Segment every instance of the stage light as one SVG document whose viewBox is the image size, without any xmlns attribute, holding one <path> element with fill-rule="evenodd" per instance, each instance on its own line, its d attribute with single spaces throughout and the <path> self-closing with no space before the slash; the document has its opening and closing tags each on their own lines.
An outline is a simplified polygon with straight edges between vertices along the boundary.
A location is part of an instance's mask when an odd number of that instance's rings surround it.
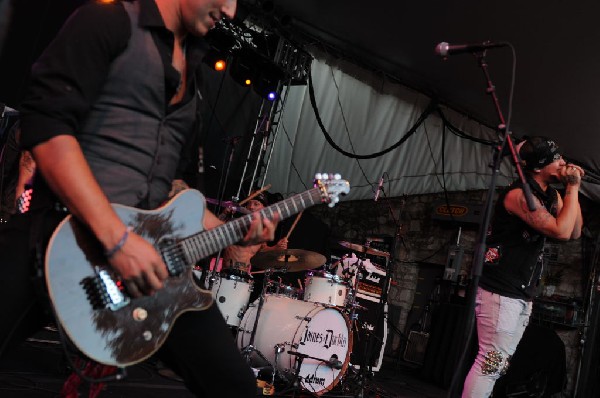
<svg viewBox="0 0 600 398">
<path fill-rule="evenodd" d="M 257 57 L 251 49 L 241 49 L 234 52 L 232 60 L 229 69 L 232 79 L 242 86 L 250 86 L 254 83 L 256 74 L 259 69 L 259 66 L 257 62 Z"/>
<path fill-rule="evenodd" d="M 222 71 L 226 69 L 226 65 L 227 65 L 225 61 L 223 60 L 217 60 L 214 64 L 214 69 L 218 71 Z"/>
<path fill-rule="evenodd" d="M 203 59 L 205 63 L 215 70 L 220 72 L 225 70 L 227 66 L 227 59 L 228 55 L 222 52 L 215 49 L 210 49 L 206 54 Z"/>
<path fill-rule="evenodd" d="M 261 97 L 273 101 L 278 99 L 278 93 L 280 82 L 284 79 L 285 75 L 284 71 L 270 60 L 250 48 L 243 48 L 233 52 L 229 69 L 232 79 L 242 86 L 252 86 L 253 90 Z"/>
<path fill-rule="evenodd" d="M 253 85 L 254 90 L 263 98 L 273 101 L 278 98 L 278 91 L 280 82 L 285 76 L 284 72 L 272 62 L 264 62 L 260 68 L 259 74 Z"/>
</svg>

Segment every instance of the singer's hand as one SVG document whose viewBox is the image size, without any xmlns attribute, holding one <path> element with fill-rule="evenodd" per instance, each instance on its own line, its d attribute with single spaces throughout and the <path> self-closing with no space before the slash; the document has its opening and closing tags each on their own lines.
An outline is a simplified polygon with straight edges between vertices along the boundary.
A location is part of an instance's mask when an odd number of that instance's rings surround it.
<svg viewBox="0 0 600 398">
<path fill-rule="evenodd" d="M 581 182 L 581 178 L 586 174 L 581 167 L 570 163 L 561 168 L 560 177 L 562 181 L 565 185 L 574 185 L 578 186 Z"/>
</svg>

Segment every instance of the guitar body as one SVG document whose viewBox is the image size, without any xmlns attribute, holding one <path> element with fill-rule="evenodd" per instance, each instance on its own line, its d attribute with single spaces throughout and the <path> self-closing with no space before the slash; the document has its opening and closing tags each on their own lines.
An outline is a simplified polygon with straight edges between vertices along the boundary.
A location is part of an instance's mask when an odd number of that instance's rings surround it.
<svg viewBox="0 0 600 398">
<path fill-rule="evenodd" d="M 192 264 L 181 273 L 166 279 L 164 288 L 152 295 L 130 300 L 127 304 L 117 309 L 98 307 L 96 294 L 89 294 L 90 282 L 98 279 L 98 269 L 110 270 L 101 246 L 86 228 L 70 215 L 56 229 L 49 243 L 45 265 L 47 285 L 57 318 L 72 341 L 84 354 L 100 363 L 121 367 L 131 365 L 144 360 L 158 350 L 166 338 L 175 319 L 184 311 L 207 309 L 212 303 L 211 293 L 197 287 L 192 278 Z M 205 203 L 203 196 L 198 191 L 188 190 L 178 195 L 166 205 L 156 210 L 146 211 L 120 205 L 112 205 L 120 218 L 138 234 L 158 248 L 166 242 L 179 240 L 202 231 Z"/>
</svg>

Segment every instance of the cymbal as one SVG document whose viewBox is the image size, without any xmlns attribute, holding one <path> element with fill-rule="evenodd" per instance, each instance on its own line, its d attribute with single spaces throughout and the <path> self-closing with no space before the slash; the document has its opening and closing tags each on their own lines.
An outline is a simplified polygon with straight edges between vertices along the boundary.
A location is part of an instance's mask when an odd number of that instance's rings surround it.
<svg viewBox="0 0 600 398">
<path fill-rule="evenodd" d="M 382 251 L 369 247 L 353 243 L 345 241 L 339 241 L 338 243 L 342 246 L 354 251 L 379 256 L 385 257 L 389 257 L 390 255 L 389 253 Z"/>
<path fill-rule="evenodd" d="M 278 250 L 258 252 L 255 256 L 251 258 L 251 263 L 254 269 L 267 269 L 284 270 L 288 272 L 294 272 L 314 269 L 326 263 L 326 257 L 318 253 L 300 249 L 288 249 L 286 250 Z"/>
<path fill-rule="evenodd" d="M 237 205 L 237 203 L 232 201 L 222 201 L 220 202 L 216 199 L 205 197 L 206 202 L 217 205 L 221 204 L 220 205 L 221 207 L 233 210 L 233 211 L 245 214 L 250 214 L 251 212 L 247 209 L 244 207 Z"/>
<path fill-rule="evenodd" d="M 219 201 L 218 199 L 208 198 L 210 197 L 205 197 L 206 202 L 224 207 L 233 206 L 237 205 L 237 203 L 232 201 Z"/>
</svg>

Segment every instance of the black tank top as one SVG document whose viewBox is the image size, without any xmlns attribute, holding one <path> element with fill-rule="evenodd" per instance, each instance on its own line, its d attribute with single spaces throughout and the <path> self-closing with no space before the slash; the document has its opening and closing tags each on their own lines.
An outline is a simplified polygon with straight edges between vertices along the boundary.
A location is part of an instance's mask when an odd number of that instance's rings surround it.
<svg viewBox="0 0 600 398">
<path fill-rule="evenodd" d="M 498 196 L 491 230 L 488 236 L 486 253 L 480 282 L 480 286 L 489 291 L 513 298 L 531 300 L 534 295 L 543 267 L 543 248 L 545 241 L 545 236 L 528 225 L 518 217 L 508 213 L 504 205 L 504 199 L 511 190 L 522 188 L 522 184 L 519 179 Z M 534 179 L 527 177 L 533 194 L 538 198 L 546 209 L 555 217 L 557 213 L 557 191 L 549 186 L 545 193 Z"/>
</svg>

